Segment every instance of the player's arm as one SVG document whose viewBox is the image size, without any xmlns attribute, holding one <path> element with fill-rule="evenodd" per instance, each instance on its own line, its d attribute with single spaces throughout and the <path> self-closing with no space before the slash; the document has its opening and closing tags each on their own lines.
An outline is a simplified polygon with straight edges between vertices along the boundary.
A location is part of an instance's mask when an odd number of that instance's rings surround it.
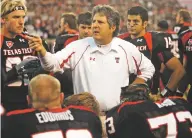
<svg viewBox="0 0 192 138">
<path fill-rule="evenodd" d="M 169 92 L 173 93 L 177 88 L 179 84 L 179 83 L 183 77 L 185 73 L 185 70 L 178 58 L 174 57 L 172 53 L 169 51 L 162 51 L 157 54 L 159 58 L 160 61 L 164 63 L 167 68 L 172 71 L 172 73 L 168 83 L 166 86 L 166 88 L 161 92 L 162 96 L 166 96 L 168 93 Z"/>
<path fill-rule="evenodd" d="M 180 58 L 182 63 L 185 68 L 187 64 L 187 59 L 184 47 L 185 47 L 182 42 L 182 40 L 179 36 L 178 45 L 178 46 L 180 54 Z"/>
<path fill-rule="evenodd" d="M 150 60 L 139 51 L 136 47 L 136 46 L 133 45 L 131 48 L 133 49 L 131 49 L 132 53 L 132 60 L 134 61 L 135 67 L 137 73 L 137 77 L 134 81 L 133 84 L 140 83 L 144 83 L 153 77 L 153 75 L 155 71 L 155 69 L 153 65 Z"/>
<path fill-rule="evenodd" d="M 18 74 L 15 67 L 14 67 L 10 70 L 7 72 L 6 72 L 4 67 L 2 67 L 1 72 L 1 76 L 3 77 L 1 77 L 3 85 L 5 85 L 17 79 L 18 75 Z"/>
<path fill-rule="evenodd" d="M 165 64 L 167 67 L 169 69 L 173 71 L 169 81 L 167 85 L 167 86 L 169 89 L 174 91 L 174 89 L 175 91 L 180 81 L 184 75 L 185 74 L 185 70 L 182 65 L 180 61 L 177 59 L 179 58 L 173 57 L 172 58 L 165 63 Z"/>
</svg>

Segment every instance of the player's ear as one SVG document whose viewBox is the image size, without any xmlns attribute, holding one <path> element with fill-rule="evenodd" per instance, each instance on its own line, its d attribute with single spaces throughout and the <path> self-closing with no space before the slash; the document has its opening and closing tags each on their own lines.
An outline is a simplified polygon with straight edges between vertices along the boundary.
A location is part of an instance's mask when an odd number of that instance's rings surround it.
<svg viewBox="0 0 192 138">
<path fill-rule="evenodd" d="M 5 22 L 5 18 L 0 18 L 1 24 L 4 24 Z"/>
<path fill-rule="evenodd" d="M 148 22 L 149 21 L 144 21 L 143 23 L 143 27 L 146 28 L 147 28 Z"/>
<path fill-rule="evenodd" d="M 31 106 L 31 100 L 29 96 L 27 94 L 26 98 L 29 106 L 30 104 Z"/>
<path fill-rule="evenodd" d="M 184 21 L 184 18 L 181 16 L 180 15 L 179 21 L 182 22 Z"/>
<path fill-rule="evenodd" d="M 64 97 L 64 93 L 62 91 L 60 94 L 60 103 L 63 104 Z"/>
</svg>

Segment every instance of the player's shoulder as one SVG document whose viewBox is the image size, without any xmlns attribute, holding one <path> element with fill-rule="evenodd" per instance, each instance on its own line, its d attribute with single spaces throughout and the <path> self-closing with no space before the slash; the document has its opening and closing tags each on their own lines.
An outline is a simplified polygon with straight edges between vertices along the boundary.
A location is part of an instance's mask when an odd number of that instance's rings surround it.
<svg viewBox="0 0 192 138">
<path fill-rule="evenodd" d="M 114 37 L 112 41 L 112 47 L 114 44 L 116 48 L 116 45 L 118 47 L 125 50 L 126 52 L 130 51 L 131 53 L 131 49 L 137 48 L 136 47 L 136 46 L 130 42 L 127 41 L 123 39 L 116 37 Z"/>
<path fill-rule="evenodd" d="M 100 119 L 98 115 L 92 110 L 91 109 L 84 106 L 77 106 L 71 105 L 66 108 L 69 110 L 70 110 L 72 115 L 73 115 L 76 120 L 82 120 L 90 122 L 96 122 L 100 123 Z"/>
<path fill-rule="evenodd" d="M 181 36 L 182 36 L 186 34 L 187 33 L 191 33 L 192 31 L 192 26 L 182 26 L 178 33 L 180 37 Z"/>
<path fill-rule="evenodd" d="M 171 97 L 167 98 L 176 104 L 179 105 L 185 104 L 189 104 L 190 103 L 183 98 L 184 97 L 173 96 Z M 165 98 L 165 100 L 166 100 L 166 99 Z"/>
<path fill-rule="evenodd" d="M 156 105 L 153 101 L 149 100 L 145 100 L 147 101 L 143 101 L 129 102 L 125 102 L 119 106 L 118 111 L 119 113 L 123 111 L 128 113 L 131 112 L 138 112 L 149 111 L 154 110 L 158 107 Z"/>
<path fill-rule="evenodd" d="M 118 105 L 110 109 L 106 114 L 107 118 L 109 116 L 113 116 L 114 114 L 118 114 L 118 110 L 121 105 L 121 104 Z"/>
<path fill-rule="evenodd" d="M 91 109 L 84 106 L 77 106 L 71 105 L 67 107 L 69 110 L 76 111 L 85 112 L 96 115 L 96 113 L 92 110 Z"/>
<path fill-rule="evenodd" d="M 11 111 L 6 114 L 6 116 L 11 116 L 25 114 L 30 113 L 35 111 L 35 109 L 24 109 L 20 110 L 17 110 Z"/>
<path fill-rule="evenodd" d="M 126 33 L 120 34 L 116 37 L 123 39 L 130 38 L 130 34 L 127 32 Z"/>
<path fill-rule="evenodd" d="M 62 35 L 58 35 L 56 38 L 56 42 L 59 42 L 63 44 L 63 42 L 71 38 L 78 38 L 78 34 L 66 34 Z"/>
<path fill-rule="evenodd" d="M 77 34 L 65 34 L 63 35 L 57 36 L 58 38 L 63 39 L 73 38 L 77 37 L 77 39 L 79 35 Z"/>
<path fill-rule="evenodd" d="M 89 38 L 79 39 L 75 41 L 70 42 L 64 49 L 73 49 L 73 51 L 77 51 L 81 53 L 85 51 L 86 51 L 87 48 L 90 47 L 91 44 L 95 43 L 92 37 L 87 37 Z"/>
<path fill-rule="evenodd" d="M 153 52 L 156 51 L 163 51 L 168 50 L 166 46 L 166 44 L 171 43 L 169 42 L 173 40 L 172 35 L 172 34 L 165 32 L 159 32 L 157 31 L 152 33 L 152 38 Z"/>
</svg>

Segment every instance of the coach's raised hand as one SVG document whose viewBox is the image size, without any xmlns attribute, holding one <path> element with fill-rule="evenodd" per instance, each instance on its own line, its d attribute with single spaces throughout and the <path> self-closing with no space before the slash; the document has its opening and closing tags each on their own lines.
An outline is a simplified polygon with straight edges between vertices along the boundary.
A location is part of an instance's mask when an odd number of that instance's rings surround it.
<svg viewBox="0 0 192 138">
<path fill-rule="evenodd" d="M 36 36 L 27 36 L 26 38 L 28 39 L 29 47 L 34 50 L 40 54 L 40 56 L 45 56 L 46 52 L 47 52 L 42 43 L 42 39 L 40 37 Z"/>
</svg>

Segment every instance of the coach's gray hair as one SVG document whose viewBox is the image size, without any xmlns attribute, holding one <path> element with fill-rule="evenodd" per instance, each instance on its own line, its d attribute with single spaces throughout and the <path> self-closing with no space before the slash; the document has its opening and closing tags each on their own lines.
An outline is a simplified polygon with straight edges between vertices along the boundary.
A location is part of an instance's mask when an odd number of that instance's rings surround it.
<svg viewBox="0 0 192 138">
<path fill-rule="evenodd" d="M 92 12 L 93 16 L 93 18 L 96 13 L 104 14 L 102 15 L 106 16 L 108 22 L 110 27 L 115 26 L 116 26 L 116 28 L 114 32 L 113 33 L 113 37 L 118 35 L 120 22 L 120 17 L 119 12 L 112 7 L 108 5 L 98 5 L 94 7 Z"/>
</svg>

